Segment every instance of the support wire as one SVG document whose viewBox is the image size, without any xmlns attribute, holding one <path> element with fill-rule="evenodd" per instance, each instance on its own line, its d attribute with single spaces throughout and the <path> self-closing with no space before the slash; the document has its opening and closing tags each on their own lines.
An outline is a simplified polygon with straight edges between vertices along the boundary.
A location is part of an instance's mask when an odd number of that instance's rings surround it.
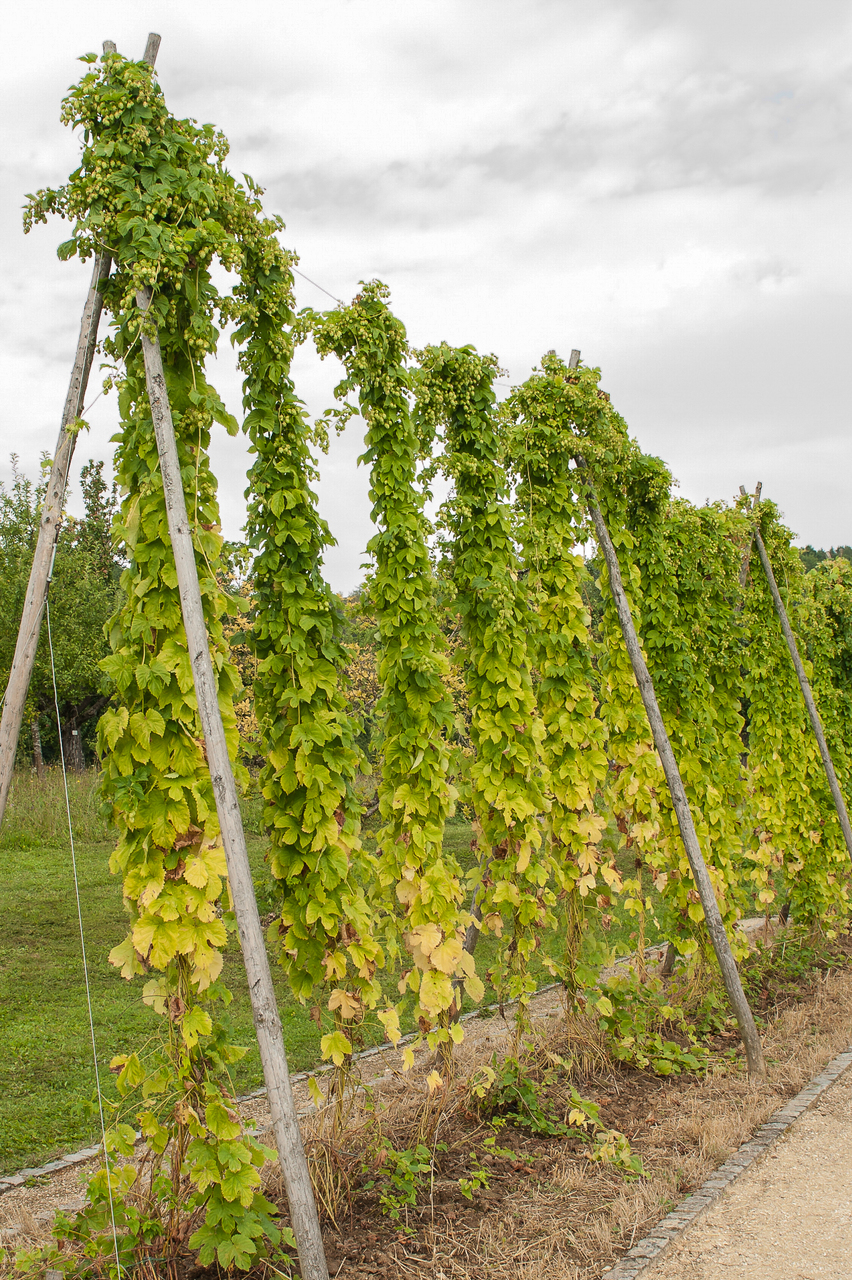
<svg viewBox="0 0 852 1280">
<path fill-rule="evenodd" d="M 118 1277 L 121 1277 L 122 1268 L 120 1260 L 111 1182 L 110 1160 L 107 1150 L 105 1124 L 89 976 L 73 830 L 58 694 L 51 629 L 49 597 L 50 577 L 48 583 L 48 594 L 45 599 L 45 615 L 60 752 L 75 893 L 89 1023 L 96 1087 L 106 1173 L 114 1249 Z"/>
</svg>

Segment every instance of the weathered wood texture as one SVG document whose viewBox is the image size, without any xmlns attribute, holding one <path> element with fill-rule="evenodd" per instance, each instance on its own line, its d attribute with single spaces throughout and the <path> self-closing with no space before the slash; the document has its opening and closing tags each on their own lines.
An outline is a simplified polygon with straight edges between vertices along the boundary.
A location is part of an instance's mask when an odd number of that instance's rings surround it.
<svg viewBox="0 0 852 1280">
<path fill-rule="evenodd" d="M 745 591 L 751 557 L 751 552 L 754 539 L 754 529 L 752 528 L 749 537 L 747 546 L 744 552 L 739 578 L 739 584 L 741 591 Z M 759 505 L 762 488 L 762 482 L 758 482 L 752 501 L 752 514 L 756 511 Z M 736 611 L 741 612 L 743 605 L 742 598 L 737 604 Z M 740 486 L 740 493 L 745 497 L 746 491 L 743 486 Z"/>
<path fill-rule="evenodd" d="M 277 1149 L 285 1183 L 303 1280 L 329 1280 L 314 1197 L 294 1104 L 277 1005 L 250 870 L 235 781 L 227 749 L 203 613 L 191 528 L 187 512 L 172 421 L 158 339 L 143 333 L 142 340 L 148 394 L 158 446 L 169 527 L 198 705 L 227 861 L 230 886 L 238 927 Z M 137 304 L 146 311 L 150 301 L 150 290 L 137 293 Z"/>
</svg>

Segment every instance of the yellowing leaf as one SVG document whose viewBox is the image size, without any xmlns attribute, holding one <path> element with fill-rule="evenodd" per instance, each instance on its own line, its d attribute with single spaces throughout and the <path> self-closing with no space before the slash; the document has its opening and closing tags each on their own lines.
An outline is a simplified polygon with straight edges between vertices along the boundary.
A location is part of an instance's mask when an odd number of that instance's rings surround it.
<svg viewBox="0 0 852 1280">
<path fill-rule="evenodd" d="M 155 1012 L 161 1015 L 165 1012 L 167 996 L 166 984 L 164 979 L 151 979 L 144 985 L 142 993 L 143 1002 L 153 1008 Z"/>
<path fill-rule="evenodd" d="M 485 992 L 484 984 L 480 978 L 475 973 L 465 978 L 464 987 L 466 993 L 474 1003 L 478 1003 L 483 999 Z"/>
<path fill-rule="evenodd" d="M 593 873 L 597 870 L 598 862 L 597 851 L 586 844 L 577 856 L 577 862 L 580 868 L 583 873 Z"/>
<path fill-rule="evenodd" d="M 459 938 L 448 938 L 431 952 L 429 959 L 432 966 L 442 972 L 450 975 L 454 974 L 463 950 L 462 943 Z"/>
<path fill-rule="evenodd" d="M 431 1020 L 435 1021 L 441 1013 L 449 1008 L 453 1000 L 453 991 L 452 982 L 448 975 L 435 970 L 430 970 L 423 974 L 420 986 L 419 997 L 420 1006 Z"/>
<path fill-rule="evenodd" d="M 212 1028 L 212 1020 L 209 1013 L 200 1006 L 195 1006 L 185 1014 L 181 1021 L 181 1029 L 183 1037 L 188 1046 L 192 1047 L 197 1044 L 199 1036 L 211 1034 Z"/>
<path fill-rule="evenodd" d="M 240 1135 L 241 1127 L 233 1112 L 229 1111 L 221 1099 L 214 1099 L 205 1107 L 205 1118 L 207 1126 L 214 1135 L 227 1143 Z"/>
<path fill-rule="evenodd" d="M 320 1047 L 323 1058 L 331 1058 L 336 1066 L 341 1067 L 344 1061 L 352 1052 L 352 1045 L 344 1033 L 339 1029 L 322 1037 Z"/>
<path fill-rule="evenodd" d="M 398 1011 L 395 1009 L 390 1009 L 379 1011 L 377 1016 L 384 1027 L 389 1042 L 395 1046 L 398 1044 L 401 1034 Z"/>
<path fill-rule="evenodd" d="M 132 937 L 128 936 L 122 943 L 113 948 L 109 953 L 109 963 L 119 968 L 123 978 L 129 980 L 135 975 L 145 972 L 144 966 L 140 962 Z"/>
<path fill-rule="evenodd" d="M 191 885 L 195 887 L 202 888 L 206 887 L 208 880 L 208 871 L 205 859 L 199 856 L 195 856 L 190 858 L 185 867 L 184 872 L 184 879 Z"/>
<path fill-rule="evenodd" d="M 339 988 L 333 991 L 328 1001 L 328 1007 L 331 1012 L 339 1008 L 342 1017 L 347 1020 L 351 1020 L 360 1014 L 362 1010 L 361 1002 L 356 995 Z"/>
<path fill-rule="evenodd" d="M 431 953 L 442 941 L 442 932 L 436 924 L 430 922 L 411 931 L 405 938 L 406 945 L 411 953 L 416 965 L 421 969 L 425 969 L 429 967 L 428 959 Z"/>
<path fill-rule="evenodd" d="M 323 964 L 326 970 L 326 979 L 330 981 L 334 978 L 341 979 L 345 978 L 347 965 L 345 955 L 335 952 L 333 953 L 327 953 L 323 958 Z"/>
<path fill-rule="evenodd" d="M 406 880 L 402 880 L 397 884 L 396 891 L 396 896 L 401 905 L 408 906 L 416 900 L 420 891 L 418 887 Z"/>
</svg>

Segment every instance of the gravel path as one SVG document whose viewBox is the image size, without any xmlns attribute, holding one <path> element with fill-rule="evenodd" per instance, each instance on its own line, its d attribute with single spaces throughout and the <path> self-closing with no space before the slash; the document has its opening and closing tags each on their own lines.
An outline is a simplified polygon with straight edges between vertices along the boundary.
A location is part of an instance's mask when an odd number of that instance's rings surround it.
<svg viewBox="0 0 852 1280">
<path fill-rule="evenodd" d="M 748 1169 L 728 1190 L 717 1204 L 698 1220 L 662 1258 L 642 1271 L 642 1280 L 849 1280 L 852 1275 L 852 1073 L 848 1072 L 774 1145 L 766 1159 Z"/>
</svg>

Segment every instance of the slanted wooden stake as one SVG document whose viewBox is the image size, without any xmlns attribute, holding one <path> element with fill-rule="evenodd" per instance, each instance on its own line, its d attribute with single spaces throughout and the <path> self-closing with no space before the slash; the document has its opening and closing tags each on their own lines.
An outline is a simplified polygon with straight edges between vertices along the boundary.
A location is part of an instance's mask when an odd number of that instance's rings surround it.
<svg viewBox="0 0 852 1280">
<path fill-rule="evenodd" d="M 852 827 L 825 736 L 824 730 L 798 650 L 796 642 L 759 528 L 755 525 L 754 538 L 762 565 L 802 693 L 805 704 L 818 745 L 849 855 L 852 860 Z"/>
<path fill-rule="evenodd" d="M 160 461 L 168 521 L 197 700 L 226 856 L 231 894 L 237 921 L 274 1133 L 298 1248 L 302 1280 L 329 1280 L 317 1211 L 294 1104 L 277 1005 L 250 870 L 235 781 L 227 749 L 203 613 L 191 528 L 187 513 L 158 337 L 150 337 L 143 330 L 142 341 L 147 387 Z M 146 312 L 152 296 L 148 288 L 136 294 L 137 305 Z"/>
<path fill-rule="evenodd" d="M 749 1076 L 753 1078 L 767 1076 L 760 1039 L 741 982 L 697 837 L 691 812 L 679 770 L 661 714 L 650 674 L 643 655 L 622 581 L 618 559 L 592 484 L 587 480 L 588 507 L 595 529 L 598 543 L 607 565 L 610 586 L 622 632 L 672 799 L 681 835 L 704 912 L 707 927 L 728 996 L 736 1017 L 747 1060 Z M 580 352 L 574 350 L 568 367 L 577 367 Z M 584 471 L 587 465 L 581 456 L 575 456 L 577 467 Z"/>
<path fill-rule="evenodd" d="M 111 256 L 103 254 L 95 256 L 91 284 L 83 313 L 75 358 L 61 423 L 60 433 L 41 516 L 37 541 L 0 723 L 0 827 L 4 819 L 12 779 L 20 732 L 37 650 L 48 587 L 61 521 L 68 475 L 73 457 L 77 432 L 67 430 L 82 414 L 96 343 L 102 304 L 102 290 L 111 270 Z M 150 33 L 143 58 L 153 67 L 160 41 L 159 35 Z M 113 41 L 104 41 L 104 53 L 117 52 Z"/>
<path fill-rule="evenodd" d="M 36 547 L 30 574 L 0 725 L 0 826 L 4 816 L 13 773 L 19 736 L 37 651 L 48 586 L 62 515 L 67 481 L 76 442 L 76 432 L 67 430 L 81 415 L 97 338 L 97 332 L 102 304 L 101 289 L 109 274 L 112 260 L 106 254 L 95 257 L 91 284 L 82 319 L 76 354 L 62 418 L 62 424 L 41 516 Z"/>
<path fill-rule="evenodd" d="M 744 552 L 739 578 L 740 590 L 744 591 L 746 586 L 751 556 L 751 551 L 754 540 L 754 527 L 752 527 L 749 537 L 747 546 Z M 755 513 L 759 505 L 762 488 L 762 482 L 758 482 L 752 501 L 751 512 Z M 742 597 L 738 602 L 736 608 L 737 612 L 741 612 L 744 604 Z M 740 493 L 746 497 L 746 492 L 743 486 L 740 486 Z"/>
</svg>

